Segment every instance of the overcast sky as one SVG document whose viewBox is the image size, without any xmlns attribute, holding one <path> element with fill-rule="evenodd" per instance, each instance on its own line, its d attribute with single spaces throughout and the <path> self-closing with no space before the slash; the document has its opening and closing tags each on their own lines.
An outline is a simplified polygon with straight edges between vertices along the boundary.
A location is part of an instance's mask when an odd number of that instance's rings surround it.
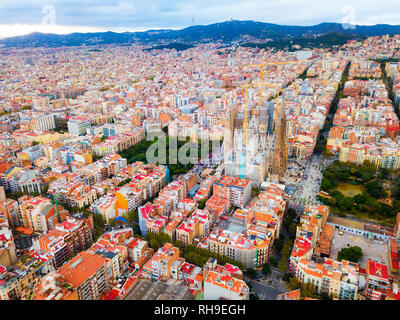
<svg viewBox="0 0 400 320">
<path fill-rule="evenodd" d="M 400 11 L 399 0 L 226 0 L 80 0 L 0 0 L 0 37 L 30 33 L 34 31 L 60 33 L 100 31 L 138 31 L 157 28 L 180 28 L 189 26 L 193 24 L 208 24 L 232 19 L 243 20 L 251 20 L 290 25 L 311 25 L 323 22 L 343 22 L 367 25 L 384 23 L 391 24 L 400 24 Z"/>
</svg>

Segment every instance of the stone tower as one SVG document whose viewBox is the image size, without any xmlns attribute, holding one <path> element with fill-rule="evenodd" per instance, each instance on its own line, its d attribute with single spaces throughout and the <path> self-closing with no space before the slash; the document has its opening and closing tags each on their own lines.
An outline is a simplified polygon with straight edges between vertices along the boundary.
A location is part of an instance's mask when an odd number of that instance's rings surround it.
<svg viewBox="0 0 400 320">
<path fill-rule="evenodd" d="M 276 121 L 277 126 L 275 132 L 275 140 L 274 149 L 272 157 L 272 162 L 271 175 L 277 175 L 278 179 L 282 177 L 286 169 L 287 154 L 286 147 L 286 117 L 285 106 L 283 103 L 278 111 L 278 118 Z"/>
</svg>

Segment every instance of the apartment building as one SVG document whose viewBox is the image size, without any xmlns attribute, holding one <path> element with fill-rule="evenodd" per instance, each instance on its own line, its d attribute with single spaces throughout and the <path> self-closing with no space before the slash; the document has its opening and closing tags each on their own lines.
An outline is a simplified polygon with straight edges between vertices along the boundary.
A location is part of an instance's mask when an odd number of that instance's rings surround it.
<svg viewBox="0 0 400 320">
<path fill-rule="evenodd" d="M 237 206 L 242 208 L 246 206 L 251 197 L 251 182 L 252 181 L 236 177 L 228 176 L 224 176 L 218 181 L 214 183 L 213 190 L 213 196 L 229 200 L 230 205 Z"/>
<path fill-rule="evenodd" d="M 33 300 L 45 300 L 47 301 L 52 300 L 56 301 L 65 300 L 78 300 L 78 295 L 76 289 L 60 274 L 56 272 L 52 272 L 43 277 L 37 286 L 34 295 Z"/>
<path fill-rule="evenodd" d="M 38 238 L 33 240 L 33 248 L 36 250 L 42 250 L 53 254 L 56 268 L 60 266 L 80 251 L 86 250 L 92 245 L 92 231 L 88 223 L 83 220 L 77 220 L 69 216 L 67 220 L 57 225 L 52 229 Z"/>
<path fill-rule="evenodd" d="M 56 124 L 55 115 L 53 114 L 44 114 L 46 115 L 41 115 L 39 116 L 34 119 L 35 123 L 35 128 L 38 130 L 42 130 L 46 131 L 55 129 L 56 128 Z"/>
<path fill-rule="evenodd" d="M 309 282 L 317 287 L 318 292 L 324 292 L 340 299 L 341 300 L 356 300 L 358 297 L 359 283 L 358 264 L 343 260 L 340 262 L 325 257 L 324 263 L 317 263 L 307 260 L 301 260 L 298 265 L 295 277 L 303 283 Z"/>
<path fill-rule="evenodd" d="M 372 260 L 368 260 L 367 264 L 366 273 L 366 297 L 371 300 L 384 300 L 388 291 L 390 288 L 389 276 L 388 269 L 386 264 L 380 263 Z"/>
<path fill-rule="evenodd" d="M 322 229 L 325 224 L 329 214 L 329 208 L 326 206 L 308 205 L 305 207 L 304 214 L 300 218 L 300 223 L 296 231 L 296 237 L 290 258 L 289 271 L 294 277 L 296 275 L 298 262 L 301 260 L 305 260 L 310 261 L 312 257 Z"/>
<path fill-rule="evenodd" d="M 167 280 L 171 278 L 171 268 L 173 264 L 179 257 L 179 249 L 171 244 L 167 242 L 163 247 L 159 248 L 154 254 L 152 258 L 147 262 L 143 268 L 143 276 L 144 276 L 154 281 L 163 280 Z"/>
<path fill-rule="evenodd" d="M 62 275 L 66 281 L 70 283 L 73 289 L 77 291 L 78 300 L 99 300 L 101 294 L 105 292 L 109 289 L 111 276 L 112 274 L 110 266 L 106 259 L 90 251 L 81 252 L 58 269 L 58 273 Z"/>
<path fill-rule="evenodd" d="M 238 233 L 226 230 L 222 230 L 217 228 L 211 232 L 209 236 L 204 239 L 207 249 L 215 253 L 226 256 L 234 260 L 242 262 L 245 268 L 258 268 L 258 257 L 259 251 L 254 241 L 246 238 L 243 234 Z M 268 250 L 264 251 L 263 249 L 263 255 L 267 254 Z"/>
<path fill-rule="evenodd" d="M 8 223 L 11 228 L 16 228 L 20 226 L 21 225 L 19 211 L 19 206 L 18 201 L 8 198 L 1 202 L 0 203 L 0 215 L 7 218 Z"/>
<path fill-rule="evenodd" d="M 19 199 L 19 215 L 20 225 L 24 227 L 40 233 L 45 233 L 54 228 L 56 224 L 60 223 L 66 220 L 68 215 L 68 211 L 64 209 L 60 204 L 57 209 L 50 199 L 40 196 L 33 198 L 25 195 Z"/>
<path fill-rule="evenodd" d="M 249 289 L 245 282 L 229 275 L 223 274 L 212 270 L 207 272 L 204 279 L 204 300 L 218 300 L 222 299 L 233 300 L 249 300 Z"/>
<path fill-rule="evenodd" d="M 196 209 L 189 218 L 188 218 L 177 227 L 176 232 L 176 239 L 182 241 L 186 245 L 192 244 L 195 237 L 201 237 L 208 236 L 210 229 L 210 225 L 214 219 L 214 217 L 208 210 L 204 210 Z"/>
<path fill-rule="evenodd" d="M 0 215 L 0 265 L 7 267 L 16 262 L 17 260 L 16 249 L 13 234 L 11 229 L 8 224 L 7 218 Z"/>
</svg>

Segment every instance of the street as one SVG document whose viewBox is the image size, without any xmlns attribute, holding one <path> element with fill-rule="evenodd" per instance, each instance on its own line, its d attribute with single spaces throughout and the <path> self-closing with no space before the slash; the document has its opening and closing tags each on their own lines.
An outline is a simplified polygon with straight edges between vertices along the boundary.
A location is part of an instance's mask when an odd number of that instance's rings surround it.
<svg viewBox="0 0 400 320">
<path fill-rule="evenodd" d="M 297 185 L 296 191 L 292 197 L 289 203 L 289 208 L 292 208 L 296 210 L 299 215 L 304 211 L 305 206 L 311 204 L 321 204 L 316 197 L 319 192 L 322 178 L 323 176 L 323 172 L 327 166 L 335 160 L 335 156 L 329 159 L 325 159 L 320 155 L 314 155 L 310 161 L 305 164 L 303 179 Z"/>
<path fill-rule="evenodd" d="M 278 270 L 274 268 L 271 268 L 271 274 L 267 276 L 268 277 L 263 276 L 258 279 L 250 279 L 244 275 L 244 279 L 251 284 L 253 288 L 252 291 L 258 296 L 260 300 L 276 300 L 277 295 L 281 294 L 287 291 L 285 283 L 282 279 L 282 273 Z"/>
</svg>

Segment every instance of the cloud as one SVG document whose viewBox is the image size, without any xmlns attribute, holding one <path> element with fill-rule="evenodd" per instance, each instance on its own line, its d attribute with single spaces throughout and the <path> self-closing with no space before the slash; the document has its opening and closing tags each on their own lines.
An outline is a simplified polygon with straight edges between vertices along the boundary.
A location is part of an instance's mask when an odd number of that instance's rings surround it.
<svg viewBox="0 0 400 320">
<path fill-rule="evenodd" d="M 16 30 L 16 25 L 40 25 L 45 15 L 42 11 L 43 6 L 53 6 L 55 10 L 55 21 L 58 27 L 54 27 L 55 32 L 62 29 L 64 33 L 70 28 L 78 31 L 90 28 L 94 30 L 140 30 L 154 28 L 175 28 L 188 26 L 192 24 L 193 18 L 195 24 L 206 24 L 224 21 L 229 19 L 250 20 L 292 25 L 310 25 L 325 22 L 341 22 L 345 14 L 342 9 L 348 6 L 353 7 L 355 24 L 373 24 L 384 23 L 395 24 L 400 22 L 400 14 L 398 8 L 398 0 L 380 0 L 378 7 L 375 0 L 326 0 L 317 2 L 313 0 L 200 0 L 193 1 L 181 0 L 17 0 L 17 1 L 0 1 L 0 19 L 2 27 L 0 25 L 0 36 L 4 34 L 3 29 L 7 26 L 12 27 Z M 8 33 L 14 31 L 9 29 Z"/>
</svg>

